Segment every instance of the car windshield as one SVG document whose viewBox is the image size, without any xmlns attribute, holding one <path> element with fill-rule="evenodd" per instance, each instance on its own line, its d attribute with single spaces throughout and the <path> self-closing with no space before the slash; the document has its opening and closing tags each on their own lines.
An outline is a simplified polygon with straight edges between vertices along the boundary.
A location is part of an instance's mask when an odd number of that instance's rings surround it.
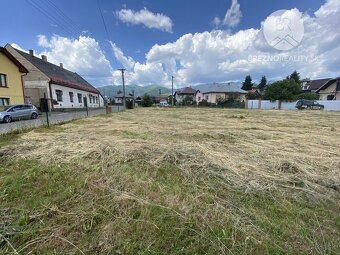
<svg viewBox="0 0 340 255">
<path fill-rule="evenodd" d="M 13 106 L 5 106 L 4 109 L 4 111 L 6 111 L 12 107 Z"/>
</svg>

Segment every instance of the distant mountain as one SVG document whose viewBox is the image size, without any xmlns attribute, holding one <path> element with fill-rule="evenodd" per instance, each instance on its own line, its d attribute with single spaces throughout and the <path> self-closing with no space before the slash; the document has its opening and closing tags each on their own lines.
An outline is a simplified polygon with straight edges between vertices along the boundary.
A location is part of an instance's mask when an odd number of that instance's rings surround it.
<svg viewBox="0 0 340 255">
<path fill-rule="evenodd" d="M 159 90 L 161 90 L 161 94 L 164 95 L 171 95 L 171 88 L 166 88 L 166 87 L 155 84 L 147 86 L 131 85 L 126 85 L 126 94 L 130 94 L 134 89 L 135 95 L 136 96 L 141 96 L 145 94 L 146 93 L 150 95 L 151 96 L 159 96 Z M 111 98 L 116 96 L 118 92 L 123 90 L 122 85 L 116 86 L 111 85 L 109 86 L 99 87 L 97 88 L 101 93 L 104 96 L 111 97 Z M 210 87 L 212 86 L 212 82 L 207 84 L 202 84 L 196 85 L 191 87 L 196 90 L 204 91 Z M 232 82 L 234 84 L 238 84 L 241 88 L 242 84 L 240 83 L 236 83 Z M 180 89 L 182 88 L 176 88 L 178 89 L 174 89 L 174 92 Z"/>
<path fill-rule="evenodd" d="M 171 93 L 171 89 L 158 85 L 154 84 L 154 85 L 145 86 L 133 85 L 127 85 L 125 86 L 126 94 L 131 94 L 133 90 L 136 97 L 137 96 L 141 96 L 145 94 L 146 93 L 150 95 L 151 96 L 158 96 L 159 94 L 159 90 L 161 90 L 161 94 L 164 95 L 170 95 Z M 100 91 L 103 96 L 112 97 L 116 96 L 119 91 L 123 91 L 123 89 L 122 85 L 115 86 L 111 85 L 107 86 L 99 87 L 97 89 Z"/>
</svg>

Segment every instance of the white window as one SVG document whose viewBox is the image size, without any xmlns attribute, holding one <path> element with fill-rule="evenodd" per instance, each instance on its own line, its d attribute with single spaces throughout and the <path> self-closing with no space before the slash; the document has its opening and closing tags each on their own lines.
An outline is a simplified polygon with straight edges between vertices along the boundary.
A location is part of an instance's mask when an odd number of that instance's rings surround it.
<svg viewBox="0 0 340 255">
<path fill-rule="evenodd" d="M 7 75 L 3 74 L 0 74 L 0 87 L 7 87 Z"/>
<path fill-rule="evenodd" d="M 74 101 L 74 93 L 73 92 L 69 92 L 70 102 L 73 103 Z"/>
<path fill-rule="evenodd" d="M 78 103 L 82 103 L 82 94 L 80 93 L 77 94 L 78 98 Z"/>
<path fill-rule="evenodd" d="M 0 106 L 5 106 L 9 105 L 9 98 L 0 98 Z"/>
<path fill-rule="evenodd" d="M 209 100 L 209 96 L 207 94 L 205 97 L 205 100 L 209 101 L 207 100 Z"/>
<path fill-rule="evenodd" d="M 63 92 L 60 90 L 56 90 L 57 101 L 60 102 L 64 101 L 63 100 L 62 95 L 63 97 Z"/>
</svg>

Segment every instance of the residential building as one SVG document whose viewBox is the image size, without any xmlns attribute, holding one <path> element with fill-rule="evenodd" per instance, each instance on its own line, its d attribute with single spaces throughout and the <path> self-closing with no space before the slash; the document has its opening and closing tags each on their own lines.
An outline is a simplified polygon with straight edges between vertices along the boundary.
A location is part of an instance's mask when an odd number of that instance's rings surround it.
<svg viewBox="0 0 340 255">
<path fill-rule="evenodd" d="M 317 93 L 320 95 L 320 100 L 340 100 L 340 77 L 336 77 L 338 78 L 331 79 L 329 80 L 319 88 L 316 92 Z"/>
<path fill-rule="evenodd" d="M 28 74 L 28 70 L 18 61 L 4 48 L 0 46 L 0 109 L 7 105 L 14 104 L 24 104 L 24 91 L 23 86 L 22 75 Z"/>
<path fill-rule="evenodd" d="M 186 87 L 184 88 L 183 88 L 179 90 L 177 90 L 174 94 L 174 98 L 175 98 L 177 103 L 182 103 L 185 97 L 190 96 L 192 96 L 194 99 L 196 95 L 196 90 L 190 87 Z"/>
<path fill-rule="evenodd" d="M 45 97 L 49 99 L 50 109 L 55 110 L 73 108 L 84 108 L 86 103 L 89 108 L 100 107 L 104 105 L 104 100 L 99 91 L 79 75 L 64 68 L 61 62 L 59 66 L 48 62 L 46 56 L 42 55 L 41 58 L 34 56 L 33 50 L 29 50 L 29 53 L 24 52 L 14 48 L 8 44 L 4 47 L 30 72 L 23 78 L 24 84 L 24 90 L 26 98 L 26 103 L 31 103 L 40 108 L 40 100 Z"/>
<path fill-rule="evenodd" d="M 116 104 L 123 104 L 123 94 L 124 93 L 120 92 L 114 97 L 115 103 Z M 133 100 L 134 97 L 132 96 L 128 93 L 126 93 L 125 96 L 126 100 Z"/>
<path fill-rule="evenodd" d="M 303 79 L 301 82 L 302 90 L 305 92 L 312 92 L 314 93 L 327 82 L 332 78 L 325 78 L 323 79 L 317 79 L 313 80 L 307 79 Z"/>
<path fill-rule="evenodd" d="M 195 96 L 196 96 L 196 102 L 199 103 L 203 101 L 204 100 L 211 104 L 216 104 L 218 98 L 222 98 L 227 99 L 232 96 L 237 98 L 235 99 L 241 102 L 245 100 L 245 97 L 248 92 L 244 90 L 241 89 L 241 84 L 237 83 L 213 83 L 205 89 L 201 91 L 199 89 L 197 92 Z"/>
</svg>

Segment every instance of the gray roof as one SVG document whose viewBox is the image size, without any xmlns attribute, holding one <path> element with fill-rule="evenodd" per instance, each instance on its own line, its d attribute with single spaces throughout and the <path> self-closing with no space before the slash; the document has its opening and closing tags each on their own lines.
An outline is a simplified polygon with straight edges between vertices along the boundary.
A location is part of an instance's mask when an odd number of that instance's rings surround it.
<svg viewBox="0 0 340 255">
<path fill-rule="evenodd" d="M 231 82 L 229 83 L 214 83 L 208 86 L 207 88 L 200 91 L 202 94 L 213 93 L 236 93 L 247 94 L 248 92 L 244 90 L 241 89 L 242 84 L 240 83 Z"/>
<path fill-rule="evenodd" d="M 320 88 L 330 80 L 332 79 L 330 78 L 325 78 L 327 79 L 323 79 L 311 80 L 307 81 L 307 82 L 308 87 L 309 85 L 308 90 L 318 90 Z"/>
<path fill-rule="evenodd" d="M 72 87 L 73 88 L 95 93 L 99 93 L 100 92 L 79 75 L 66 69 L 43 60 L 40 58 L 31 55 L 25 52 L 15 49 L 17 52 L 30 62 L 42 72 L 51 79 L 51 82 L 68 87 Z"/>
</svg>

